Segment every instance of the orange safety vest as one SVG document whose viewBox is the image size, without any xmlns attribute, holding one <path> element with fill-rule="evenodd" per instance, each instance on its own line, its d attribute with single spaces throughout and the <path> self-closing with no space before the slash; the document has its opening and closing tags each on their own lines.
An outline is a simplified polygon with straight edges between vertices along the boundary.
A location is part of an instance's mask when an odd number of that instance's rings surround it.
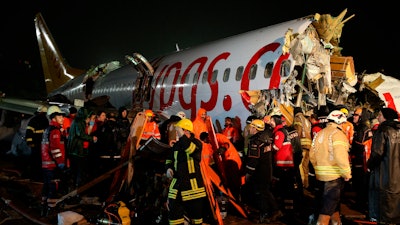
<svg viewBox="0 0 400 225">
<path fill-rule="evenodd" d="M 147 122 L 144 126 L 143 133 L 141 139 L 143 140 L 147 140 L 151 137 L 153 137 L 159 140 L 161 139 L 161 135 L 157 124 L 155 121 L 150 121 L 152 122 Z"/>
</svg>

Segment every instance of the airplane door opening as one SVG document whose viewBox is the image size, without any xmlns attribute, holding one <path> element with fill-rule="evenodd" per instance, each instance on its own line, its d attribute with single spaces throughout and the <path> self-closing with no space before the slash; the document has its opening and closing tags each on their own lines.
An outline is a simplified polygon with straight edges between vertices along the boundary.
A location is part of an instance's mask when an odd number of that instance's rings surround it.
<svg viewBox="0 0 400 225">
<path fill-rule="evenodd" d="M 134 68 L 138 70 L 140 74 L 137 78 L 135 82 L 135 86 L 133 90 L 132 97 L 133 97 L 132 104 L 138 106 L 143 106 L 143 102 L 145 101 L 149 101 L 150 99 L 151 87 L 151 82 L 153 77 L 154 69 L 145 57 L 138 53 L 133 53 L 133 56 L 126 55 L 125 57 L 126 61 L 134 66 Z"/>
</svg>

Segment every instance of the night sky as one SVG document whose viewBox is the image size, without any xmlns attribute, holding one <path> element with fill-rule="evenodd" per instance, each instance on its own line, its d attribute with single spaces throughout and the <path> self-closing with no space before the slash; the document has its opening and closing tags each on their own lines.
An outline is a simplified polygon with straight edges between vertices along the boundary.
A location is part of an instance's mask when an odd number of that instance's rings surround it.
<svg viewBox="0 0 400 225">
<path fill-rule="evenodd" d="M 246 1 L 222 1 L 212 0 L 195 1 L 133 0 L 95 1 L 73 0 L 16 0 L 12 2 L 2 1 L 1 28 L 0 66 L 4 69 L 1 72 L 0 91 L 6 92 L 9 96 L 36 97 L 45 95 L 42 77 L 41 65 L 34 27 L 34 17 L 37 12 L 41 12 L 63 56 L 70 66 L 83 69 L 114 60 L 123 61 L 124 55 L 138 52 L 150 60 L 157 56 L 175 51 L 175 43 L 182 49 L 259 28 L 317 13 L 338 16 L 344 9 L 348 9 L 345 19 L 355 13 L 353 18 L 345 23 L 340 44 L 343 56 L 353 56 L 357 72 L 375 73 L 383 70 L 385 75 L 400 78 L 400 74 L 397 70 L 397 56 L 399 49 L 397 33 L 399 19 L 397 19 L 394 5 L 381 1 L 337 0 L 299 1 L 291 3 L 279 0 L 274 2 L 262 0 Z"/>
</svg>

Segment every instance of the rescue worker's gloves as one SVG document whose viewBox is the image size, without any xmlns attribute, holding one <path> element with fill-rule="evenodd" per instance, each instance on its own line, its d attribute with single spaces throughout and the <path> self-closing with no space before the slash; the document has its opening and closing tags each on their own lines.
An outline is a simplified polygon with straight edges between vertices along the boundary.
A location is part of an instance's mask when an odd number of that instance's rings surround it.
<svg viewBox="0 0 400 225">
<path fill-rule="evenodd" d="M 64 169 L 65 168 L 65 164 L 63 163 L 61 163 L 57 165 L 59 169 Z"/>
<path fill-rule="evenodd" d="M 217 153 L 221 155 L 224 154 L 227 149 L 224 147 L 220 147 L 217 152 L 219 152 Z"/>
<path fill-rule="evenodd" d="M 170 168 L 168 168 L 166 172 L 166 174 L 167 178 L 172 179 L 174 174 L 173 170 Z"/>
</svg>

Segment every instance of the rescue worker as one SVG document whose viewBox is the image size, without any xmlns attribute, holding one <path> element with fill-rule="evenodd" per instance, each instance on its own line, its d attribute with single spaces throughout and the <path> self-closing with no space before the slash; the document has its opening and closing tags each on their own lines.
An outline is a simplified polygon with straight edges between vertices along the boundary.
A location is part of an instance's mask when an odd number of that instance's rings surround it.
<svg viewBox="0 0 400 225">
<path fill-rule="evenodd" d="M 28 165 L 24 173 L 27 173 L 28 177 L 35 181 L 42 181 L 41 162 L 41 146 L 42 136 L 45 130 L 49 125 L 49 120 L 46 114 L 48 109 L 46 106 L 40 106 L 35 114 L 35 116 L 30 119 L 27 126 L 25 139 L 27 144 L 31 149 L 31 153 Z"/>
<path fill-rule="evenodd" d="M 251 115 L 247 117 L 246 121 L 246 125 L 243 130 L 242 135 L 244 139 L 244 145 L 243 152 L 239 151 L 242 155 L 241 155 L 243 159 L 245 159 L 247 155 L 248 147 L 249 140 L 251 136 L 250 133 L 250 125 L 253 119 L 257 119 L 256 118 L 254 115 Z"/>
<path fill-rule="evenodd" d="M 313 140 L 311 149 L 310 150 L 310 160 L 315 170 L 316 178 L 318 182 L 319 191 L 316 194 L 315 198 L 320 200 L 320 205 L 315 208 L 319 210 L 319 214 L 317 224 L 323 225 L 334 224 L 341 224 L 340 213 L 340 201 L 345 182 L 350 180 L 351 176 L 351 170 L 348 157 L 349 144 L 346 136 L 341 129 L 341 124 L 347 120 L 345 115 L 340 110 L 334 110 L 327 117 L 328 122 L 325 128 L 318 132 Z"/>
<path fill-rule="evenodd" d="M 271 115 L 270 125 L 273 129 L 273 144 L 272 146 L 274 151 L 274 175 L 278 180 L 276 186 L 277 194 L 280 198 L 281 204 L 284 204 L 284 207 L 289 210 L 293 209 L 294 206 L 295 192 L 294 188 L 295 182 L 296 171 L 294 167 L 294 162 L 293 147 L 290 139 L 288 130 L 284 125 L 281 113 L 275 113 Z"/>
<path fill-rule="evenodd" d="M 144 127 L 143 133 L 142 135 L 140 144 L 143 145 L 146 141 L 152 137 L 156 139 L 161 140 L 161 133 L 160 133 L 158 124 L 155 122 L 154 118 L 154 114 L 152 110 L 149 109 L 144 112 L 147 117 L 147 121 Z"/>
<path fill-rule="evenodd" d="M 294 110 L 294 121 L 293 126 L 297 131 L 298 134 L 300 138 L 300 142 L 302 151 L 302 159 L 299 168 L 303 187 L 308 189 L 309 184 L 308 180 L 309 166 L 309 150 L 311 146 L 312 139 L 311 138 L 311 123 L 304 115 L 301 107 L 295 107 Z"/>
<path fill-rule="evenodd" d="M 213 150 L 211 145 L 210 142 L 209 134 L 206 132 L 202 132 L 200 136 L 200 140 L 202 141 L 202 161 L 204 161 L 206 165 L 208 165 L 217 171 L 217 170 L 214 158 L 214 150 Z"/>
<path fill-rule="evenodd" d="M 201 141 L 195 138 L 193 132 L 193 123 L 188 119 L 182 119 L 175 125 L 179 139 L 172 147 L 172 151 L 166 161 L 166 174 L 168 178 L 172 178 L 169 189 L 168 197 L 169 219 L 169 224 L 182 225 L 185 223 L 185 214 L 191 219 L 190 224 L 203 224 L 203 210 L 207 195 L 201 173 L 200 166 L 202 147 Z"/>
<path fill-rule="evenodd" d="M 242 174 L 242 161 L 238 152 L 233 144 L 225 135 L 216 132 L 216 137 L 219 148 L 218 153 L 222 158 L 222 164 L 227 187 L 231 192 L 235 199 L 239 199 L 240 193 L 240 189 L 242 185 Z M 244 176 L 243 179 L 244 182 Z"/>
<path fill-rule="evenodd" d="M 345 133 L 349 141 L 350 145 L 351 145 L 353 141 L 354 131 L 354 126 L 352 122 L 347 120 L 345 122 L 341 124 L 342 128 L 342 129 Z M 349 113 L 346 107 L 341 107 L 339 110 L 344 113 L 347 118 Z"/>
<path fill-rule="evenodd" d="M 246 174 L 245 176 L 246 180 L 245 191 L 248 193 L 243 193 L 250 199 L 244 199 L 247 201 L 254 198 L 255 199 L 249 203 L 255 203 L 260 212 L 259 217 L 259 223 L 267 223 L 275 221 L 283 215 L 279 208 L 274 196 L 271 192 L 273 167 L 273 161 L 272 140 L 273 136 L 271 127 L 268 124 L 266 128 L 264 121 L 255 118 L 250 124 L 250 137 L 248 149 L 248 153 L 245 170 Z M 255 197 L 251 195 L 255 193 Z"/>
<path fill-rule="evenodd" d="M 193 132 L 195 136 L 195 138 L 200 139 L 200 134 L 203 132 L 208 132 L 207 126 L 206 123 L 207 116 L 207 112 L 204 108 L 200 108 L 197 113 L 196 118 L 193 120 L 193 124 L 194 128 Z"/>
<path fill-rule="evenodd" d="M 368 189 L 368 182 L 367 163 L 366 147 L 370 147 L 366 145 L 372 138 L 372 132 L 369 126 L 369 121 L 367 109 L 361 107 L 356 109 L 353 115 L 353 119 L 354 131 L 353 140 L 350 151 L 351 164 L 352 168 L 352 186 L 353 190 L 356 194 L 355 203 L 354 207 L 363 212 L 367 211 Z"/>
<path fill-rule="evenodd" d="M 236 150 L 239 146 L 239 142 L 241 138 L 241 133 L 240 135 L 239 131 L 234 125 L 231 117 L 226 117 L 225 120 L 225 125 L 223 131 L 222 129 L 222 134 L 226 136 L 233 145 L 234 143 Z"/>
<path fill-rule="evenodd" d="M 173 144 L 177 141 L 177 137 L 175 129 L 175 124 L 184 117 L 181 117 L 177 115 L 171 115 L 170 118 L 169 118 L 162 123 L 159 128 L 161 135 L 161 141 L 164 143 L 168 144 L 172 147 Z"/>
<path fill-rule="evenodd" d="M 64 142 L 66 137 L 66 131 L 62 128 L 63 123 L 64 115 L 58 106 L 50 106 L 47 112 L 48 117 L 50 118 L 50 122 L 48 127 L 43 134 L 41 152 L 41 161 L 42 165 L 43 177 L 42 197 L 41 201 L 42 207 L 41 216 L 46 216 L 48 211 L 48 207 L 55 208 L 58 198 L 58 190 L 60 179 L 58 175 L 56 170 L 57 168 L 63 170 L 66 164 L 66 157 L 65 146 Z"/>
<path fill-rule="evenodd" d="M 77 110 L 73 105 L 72 107 L 70 107 L 68 111 L 69 111 L 69 114 L 65 116 L 64 117 L 64 122 L 63 127 L 66 132 L 67 138 L 68 136 L 70 127 L 72 123 L 72 122 L 76 116 Z"/>
<path fill-rule="evenodd" d="M 180 112 L 176 113 L 176 116 L 178 116 L 182 119 L 186 118 L 186 113 L 182 111 L 178 111 Z"/>
</svg>

